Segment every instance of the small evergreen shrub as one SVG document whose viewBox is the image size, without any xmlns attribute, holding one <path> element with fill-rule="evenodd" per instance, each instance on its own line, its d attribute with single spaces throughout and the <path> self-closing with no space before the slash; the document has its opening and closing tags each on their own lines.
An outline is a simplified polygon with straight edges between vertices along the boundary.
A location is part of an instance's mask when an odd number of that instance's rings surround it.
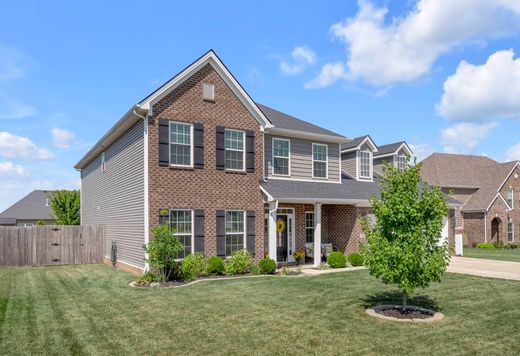
<svg viewBox="0 0 520 356">
<path fill-rule="evenodd" d="M 345 255 L 341 252 L 340 251 L 336 251 L 331 253 L 330 253 L 328 257 L 327 258 L 327 262 L 330 266 L 332 268 L 342 268 L 346 267 L 346 259 Z"/>
<path fill-rule="evenodd" d="M 153 282 L 155 282 L 158 280 L 156 275 L 153 273 L 149 271 L 147 271 L 136 279 L 135 284 L 137 286 L 146 286 Z"/>
<path fill-rule="evenodd" d="M 191 254 L 187 256 L 182 260 L 181 269 L 182 278 L 186 281 L 190 281 L 195 279 L 205 274 L 206 272 L 206 262 L 203 255 L 200 253 L 194 253 L 196 254 Z"/>
<path fill-rule="evenodd" d="M 231 258 L 226 261 L 225 268 L 226 274 L 232 275 L 249 273 L 251 271 L 252 263 L 252 258 L 247 250 L 241 250 L 235 252 Z"/>
<path fill-rule="evenodd" d="M 506 247 L 505 246 L 504 242 L 500 241 L 493 243 L 494 247 L 498 249 L 502 249 Z"/>
<path fill-rule="evenodd" d="M 260 270 L 259 266 L 253 264 L 251 268 L 251 274 L 254 275 L 259 275 L 261 274 L 261 270 Z"/>
<path fill-rule="evenodd" d="M 210 275 L 220 275 L 224 274 L 225 270 L 224 262 L 223 259 L 217 256 L 213 256 L 208 258 L 207 263 L 207 274 Z"/>
<path fill-rule="evenodd" d="M 272 274 L 276 272 L 277 266 L 276 262 L 274 260 L 267 258 L 266 259 L 262 259 L 259 263 L 260 272 L 263 274 Z"/>
<path fill-rule="evenodd" d="M 487 249 L 491 249 L 495 248 L 495 245 L 492 243 L 478 243 L 476 246 L 476 248 Z"/>
<path fill-rule="evenodd" d="M 352 253 L 347 256 L 347 258 L 349 263 L 353 266 L 363 266 L 364 262 L 363 256 L 359 253 Z"/>
</svg>

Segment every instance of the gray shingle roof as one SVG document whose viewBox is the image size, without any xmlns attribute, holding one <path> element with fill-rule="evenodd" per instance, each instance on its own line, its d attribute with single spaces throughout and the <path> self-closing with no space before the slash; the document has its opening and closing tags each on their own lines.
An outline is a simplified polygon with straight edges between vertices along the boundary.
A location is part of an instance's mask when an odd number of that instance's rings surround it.
<svg viewBox="0 0 520 356">
<path fill-rule="evenodd" d="M 276 128 L 280 128 L 289 130 L 313 133 L 318 134 L 340 137 L 344 137 L 344 136 L 310 123 L 281 112 L 261 104 L 255 103 L 264 114 L 267 118 Z"/>
<path fill-rule="evenodd" d="M 398 150 L 400 146 L 404 143 L 406 143 L 404 141 L 400 141 L 398 142 L 392 143 L 384 145 L 378 146 L 378 151 L 374 153 L 374 156 L 378 156 L 388 154 L 393 153 Z"/>
<path fill-rule="evenodd" d="M 364 140 L 368 137 L 368 135 L 364 135 L 364 136 L 357 137 L 353 139 L 349 142 L 341 145 L 341 149 L 342 151 L 356 147 Z"/>
<path fill-rule="evenodd" d="M 50 206 L 46 206 L 46 200 L 53 191 L 39 190 L 35 190 L 17 202 L 0 214 L 0 218 L 13 218 L 21 220 L 25 220 L 52 219 Z"/>
</svg>

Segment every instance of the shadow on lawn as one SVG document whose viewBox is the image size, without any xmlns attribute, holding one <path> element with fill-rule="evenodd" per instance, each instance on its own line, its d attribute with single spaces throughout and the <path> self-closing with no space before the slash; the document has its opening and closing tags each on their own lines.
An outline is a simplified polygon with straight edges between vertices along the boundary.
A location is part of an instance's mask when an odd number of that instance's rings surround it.
<svg viewBox="0 0 520 356">
<path fill-rule="evenodd" d="M 379 305 L 391 304 L 400 305 L 402 304 L 402 293 L 395 291 L 390 292 L 388 291 L 367 296 L 361 299 L 365 308 L 370 308 Z M 416 306 L 436 311 L 440 311 L 439 307 L 435 300 L 432 299 L 426 295 L 414 295 L 408 298 L 408 305 L 412 306 Z"/>
</svg>

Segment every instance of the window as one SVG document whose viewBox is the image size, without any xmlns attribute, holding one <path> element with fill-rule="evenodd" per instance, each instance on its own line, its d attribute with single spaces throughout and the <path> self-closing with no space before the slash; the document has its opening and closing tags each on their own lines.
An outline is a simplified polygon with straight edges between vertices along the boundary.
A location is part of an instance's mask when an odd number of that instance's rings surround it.
<svg viewBox="0 0 520 356">
<path fill-rule="evenodd" d="M 214 86 L 213 84 L 207 83 L 203 83 L 202 89 L 203 91 L 203 99 L 213 101 L 215 97 Z"/>
<path fill-rule="evenodd" d="M 229 210 L 226 211 L 225 220 L 226 242 L 226 257 L 230 257 L 236 251 L 243 250 L 245 247 L 244 240 L 245 242 L 245 216 L 244 211 L 233 211 Z"/>
<path fill-rule="evenodd" d="M 192 167 L 192 148 L 193 144 L 192 139 L 192 125 L 174 122 L 170 122 L 170 165 Z"/>
<path fill-rule="evenodd" d="M 320 144 L 312 143 L 313 165 L 313 178 L 327 178 L 328 173 L 327 172 L 327 158 L 328 146 L 324 144 Z"/>
<path fill-rule="evenodd" d="M 371 178 L 371 152 L 369 151 L 359 151 L 359 167 L 360 177 L 363 178 Z"/>
<path fill-rule="evenodd" d="M 279 139 L 273 138 L 273 175 L 290 175 L 290 141 L 285 139 Z"/>
<path fill-rule="evenodd" d="M 179 239 L 184 246 L 184 249 L 177 254 L 177 258 L 181 259 L 187 256 L 192 253 L 193 239 L 193 214 L 192 210 L 183 210 L 171 209 L 170 212 L 170 225 L 175 234 Z"/>
<path fill-rule="evenodd" d="M 510 208 L 513 208 L 513 189 L 511 188 L 509 188 L 507 192 L 507 202 Z"/>
<path fill-rule="evenodd" d="M 101 157 L 101 172 L 105 172 L 106 170 L 106 159 L 105 152 L 102 152 Z"/>
<path fill-rule="evenodd" d="M 17 226 L 20 227 L 32 227 L 34 226 L 33 223 L 17 223 Z"/>
<path fill-rule="evenodd" d="M 245 135 L 244 131 L 240 131 L 228 129 L 225 129 L 225 168 L 231 170 L 238 170 L 243 171 L 244 169 L 245 154 L 244 143 L 244 139 Z"/>
<path fill-rule="evenodd" d="M 395 163 L 398 170 L 402 172 L 403 171 L 404 171 L 405 166 L 406 158 L 405 156 L 399 155 L 400 156 L 396 156 L 396 163 Z"/>
<path fill-rule="evenodd" d="M 309 242 L 314 242 L 314 212 L 307 212 L 305 213 L 306 229 L 306 242 L 311 243 Z"/>
<path fill-rule="evenodd" d="M 509 242 L 513 242 L 514 240 L 514 224 L 512 222 L 508 222 L 507 229 L 507 241 Z"/>
</svg>

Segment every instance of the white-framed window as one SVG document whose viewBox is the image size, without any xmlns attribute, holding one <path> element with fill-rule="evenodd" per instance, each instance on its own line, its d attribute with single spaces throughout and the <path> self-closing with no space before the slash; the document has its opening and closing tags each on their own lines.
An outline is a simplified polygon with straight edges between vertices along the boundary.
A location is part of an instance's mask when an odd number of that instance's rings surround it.
<svg viewBox="0 0 520 356">
<path fill-rule="evenodd" d="M 20 227 L 32 227 L 35 225 L 32 223 L 17 223 L 17 226 Z"/>
<path fill-rule="evenodd" d="M 507 192 L 507 202 L 510 208 L 513 208 L 514 206 L 514 192 L 512 188 L 509 188 Z"/>
<path fill-rule="evenodd" d="M 106 157 L 105 152 L 102 152 L 101 155 L 101 172 L 105 172 L 106 170 Z"/>
<path fill-rule="evenodd" d="M 203 95 L 203 99 L 206 100 L 214 101 L 215 97 L 215 94 L 214 85 L 210 83 L 203 83 L 202 87 Z"/>
<path fill-rule="evenodd" d="M 508 222 L 507 227 L 507 241 L 509 242 L 513 242 L 514 240 L 514 223 L 512 222 Z"/>
<path fill-rule="evenodd" d="M 308 212 L 305 212 L 305 218 L 306 238 L 306 242 L 309 243 L 314 242 L 314 212 L 310 211 L 306 211 Z"/>
<path fill-rule="evenodd" d="M 229 170 L 244 171 L 245 163 L 245 133 L 244 131 L 229 129 L 225 129 L 225 169 Z"/>
<path fill-rule="evenodd" d="M 371 178 L 371 157 L 372 155 L 370 151 L 359 151 L 359 174 L 360 178 Z"/>
<path fill-rule="evenodd" d="M 273 143 L 273 175 L 279 175 L 290 176 L 290 140 L 287 139 L 273 138 L 272 145 Z"/>
<path fill-rule="evenodd" d="M 327 178 L 328 174 L 328 145 L 324 144 L 312 143 L 313 167 L 313 178 Z"/>
<path fill-rule="evenodd" d="M 194 239 L 193 228 L 193 216 L 194 218 L 193 210 L 185 209 L 170 209 L 170 225 L 175 234 L 179 239 L 185 248 L 177 254 L 177 258 L 181 259 L 187 256 L 193 252 Z"/>
<path fill-rule="evenodd" d="M 397 157 L 396 155 L 395 165 L 398 170 L 402 172 L 405 168 L 406 157 L 402 155 L 398 155 Z"/>
<path fill-rule="evenodd" d="M 170 165 L 184 167 L 193 167 L 193 125 L 185 123 L 176 122 L 170 121 Z"/>
<path fill-rule="evenodd" d="M 225 217 L 226 248 L 226 257 L 231 257 L 234 252 L 237 251 L 242 250 L 246 248 L 245 240 L 245 211 L 239 210 L 226 210 Z"/>
</svg>

